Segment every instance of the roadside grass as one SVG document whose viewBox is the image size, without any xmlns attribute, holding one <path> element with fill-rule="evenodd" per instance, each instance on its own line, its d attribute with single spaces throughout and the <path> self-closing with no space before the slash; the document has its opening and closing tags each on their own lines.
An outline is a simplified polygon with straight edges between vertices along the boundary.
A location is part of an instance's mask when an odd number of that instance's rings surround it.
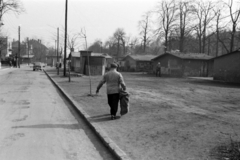
<svg viewBox="0 0 240 160">
<path fill-rule="evenodd" d="M 58 83 L 72 95 L 74 99 L 82 105 L 84 110 L 92 117 L 99 117 L 94 119 L 94 123 L 99 123 L 115 142 L 134 159 L 144 160 L 147 159 L 159 159 L 180 160 L 236 160 L 240 160 L 240 141 L 237 137 L 240 130 L 238 126 L 239 122 L 239 107 L 238 107 L 240 91 L 240 86 L 231 85 L 224 83 L 217 83 L 210 81 L 192 79 L 178 78 L 170 78 L 164 77 L 158 78 L 152 75 L 137 73 L 122 73 L 131 96 L 131 111 L 126 117 L 122 117 L 120 121 L 108 121 L 104 116 L 108 111 L 105 93 L 105 89 L 101 89 L 100 94 L 94 98 L 87 96 L 89 92 L 89 81 L 87 75 L 81 78 L 73 77 L 71 83 L 66 79 L 56 74 L 56 69 L 53 74 L 51 75 Z M 92 76 L 93 90 L 95 89 L 101 77 L 99 76 Z"/>
</svg>

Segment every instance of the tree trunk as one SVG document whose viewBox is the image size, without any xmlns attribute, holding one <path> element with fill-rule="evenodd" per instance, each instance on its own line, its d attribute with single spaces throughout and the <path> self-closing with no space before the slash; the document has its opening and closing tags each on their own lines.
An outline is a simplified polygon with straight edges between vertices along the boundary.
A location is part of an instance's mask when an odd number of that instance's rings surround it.
<svg viewBox="0 0 240 160">
<path fill-rule="evenodd" d="M 209 36 L 208 41 L 208 55 L 210 55 L 210 41 L 211 41 Z"/>
<path fill-rule="evenodd" d="M 184 44 L 185 38 L 183 34 L 184 33 L 181 33 L 180 38 L 179 44 L 179 48 L 180 52 L 184 52 Z"/>
<path fill-rule="evenodd" d="M 165 54 L 168 48 L 169 50 L 168 46 L 169 48 L 168 43 L 168 30 L 166 30 L 165 35 L 165 45 L 164 52 Z"/>
<path fill-rule="evenodd" d="M 234 48 L 234 38 L 236 30 L 236 24 L 233 24 L 233 29 L 231 35 L 230 49 L 230 52 L 232 52 Z"/>
<path fill-rule="evenodd" d="M 216 44 L 216 58 L 218 56 L 219 48 L 219 31 L 217 29 L 217 33 Z"/>
<path fill-rule="evenodd" d="M 199 36 L 199 53 L 202 53 L 202 39 L 200 35 Z"/>
</svg>

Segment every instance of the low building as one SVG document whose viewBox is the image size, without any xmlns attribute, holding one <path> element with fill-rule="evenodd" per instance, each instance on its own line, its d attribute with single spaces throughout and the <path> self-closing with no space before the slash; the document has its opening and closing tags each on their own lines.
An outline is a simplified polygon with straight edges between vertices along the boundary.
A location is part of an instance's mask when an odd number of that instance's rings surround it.
<svg viewBox="0 0 240 160">
<path fill-rule="evenodd" d="M 102 75 L 104 74 L 107 67 L 112 61 L 112 57 L 107 54 L 103 53 L 94 53 L 91 51 L 80 51 L 81 55 L 81 60 L 80 65 L 81 63 L 80 72 L 81 74 L 90 75 L 88 74 L 95 75 Z"/>
<path fill-rule="evenodd" d="M 47 66 L 52 66 L 52 67 L 56 66 L 57 62 L 57 60 L 60 62 L 62 62 L 62 57 L 61 56 L 53 55 L 48 55 L 47 54 L 46 59 Z"/>
<path fill-rule="evenodd" d="M 20 63 L 23 64 L 29 64 L 33 62 L 34 55 L 23 55 L 22 57 L 21 55 Z"/>
<path fill-rule="evenodd" d="M 158 62 L 162 63 L 161 64 L 161 73 L 166 75 L 173 76 L 188 76 L 205 77 L 212 76 L 213 74 L 213 59 L 214 57 L 201 53 L 189 53 L 171 52 L 167 52 L 165 53 L 160 55 L 152 59 L 153 65 L 153 71 L 155 74 L 155 69 Z"/>
<path fill-rule="evenodd" d="M 118 64 L 120 68 L 124 66 L 124 62 L 125 63 L 123 59 L 128 55 L 124 55 L 126 56 L 112 56 L 113 63 L 114 62 Z"/>
<path fill-rule="evenodd" d="M 240 49 L 233 52 L 226 54 L 220 56 L 215 58 L 214 61 L 214 80 L 219 80 L 223 81 L 236 83 L 240 83 Z"/>
<path fill-rule="evenodd" d="M 151 59 L 155 58 L 157 56 L 155 55 L 128 55 L 121 61 L 124 61 L 123 65 L 121 69 L 124 71 L 128 71 L 145 72 L 150 72 L 148 71 L 152 70 L 152 63 Z"/>
<path fill-rule="evenodd" d="M 81 56 L 80 52 L 70 52 L 69 56 L 69 60 L 71 60 L 71 71 L 78 72 L 80 72 L 80 68 L 81 64 L 80 66 L 81 58 L 80 54 Z"/>
</svg>

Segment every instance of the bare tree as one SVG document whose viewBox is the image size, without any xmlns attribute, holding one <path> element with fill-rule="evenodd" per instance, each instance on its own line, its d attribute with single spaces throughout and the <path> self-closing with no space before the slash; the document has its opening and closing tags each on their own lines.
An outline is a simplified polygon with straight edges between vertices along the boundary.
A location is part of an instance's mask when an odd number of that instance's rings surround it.
<svg viewBox="0 0 240 160">
<path fill-rule="evenodd" d="M 124 30 L 125 29 L 119 28 L 114 32 L 114 35 L 113 36 L 116 42 L 117 46 L 117 60 L 118 62 L 118 58 L 120 54 L 120 49 L 122 45 L 123 51 L 123 53 L 124 55 L 126 50 L 125 45 L 125 38 L 126 34 Z"/>
<path fill-rule="evenodd" d="M 223 46 L 225 46 L 224 41 L 223 42 L 220 38 L 220 34 L 222 29 L 226 27 L 223 25 L 221 25 L 222 15 L 224 8 L 223 3 L 219 1 L 217 5 L 215 6 L 213 11 L 215 12 L 216 18 L 215 16 L 216 30 L 216 36 L 215 51 L 215 56 L 217 57 L 219 54 L 219 42 L 222 43 Z"/>
<path fill-rule="evenodd" d="M 239 18 L 240 14 L 240 6 L 238 5 L 234 5 L 234 1 L 232 0 L 230 0 L 229 3 L 226 3 L 226 6 L 228 6 L 231 20 L 232 27 L 231 34 L 230 47 L 230 51 L 231 53 L 234 49 L 234 43 L 236 31 Z M 237 6 L 237 9 L 234 11 L 233 7 L 236 6 Z"/>
<path fill-rule="evenodd" d="M 72 35 L 68 34 L 67 39 L 67 48 L 69 48 L 71 50 L 76 48 L 79 44 L 77 41 L 80 37 L 79 36 L 76 32 L 75 34 L 70 34 Z"/>
<path fill-rule="evenodd" d="M 0 20 L 2 20 L 3 15 L 11 12 L 17 14 L 19 14 L 25 11 L 22 4 L 19 0 L 8 0 L 6 1 L 0 0 Z"/>
<path fill-rule="evenodd" d="M 135 54 L 136 53 L 135 48 L 138 44 L 139 41 L 137 37 L 132 37 L 134 38 L 130 38 L 129 40 L 128 47 L 129 45 L 130 52 L 131 54 Z"/>
<path fill-rule="evenodd" d="M 178 8 L 179 24 L 176 29 L 178 31 L 176 31 L 179 37 L 179 48 L 180 52 L 182 52 L 184 51 L 184 47 L 185 39 L 191 32 L 193 28 L 193 26 L 191 22 L 189 22 L 193 20 L 192 15 L 193 11 L 192 13 L 193 7 L 191 1 L 187 0 L 187 1 L 180 0 L 178 3 Z"/>
<path fill-rule="evenodd" d="M 79 38 L 84 38 L 85 43 L 85 47 L 86 51 L 88 48 L 87 40 L 87 36 L 85 28 L 82 28 L 79 34 L 77 34 L 81 37 Z"/>
<path fill-rule="evenodd" d="M 157 6 L 158 8 L 157 12 L 158 16 L 158 19 L 159 27 L 156 31 L 156 32 L 159 36 L 164 35 L 165 45 L 165 53 L 168 48 L 168 39 L 170 34 L 173 30 L 175 25 L 176 25 L 176 5 L 175 0 L 169 0 L 171 1 L 165 0 L 164 0 L 160 2 L 161 3 Z"/>
<path fill-rule="evenodd" d="M 8 0 L 6 1 L 0 0 L 0 23 L 1 23 L 2 19 L 5 14 L 13 12 L 14 13 L 19 14 L 24 11 L 24 9 L 21 3 L 19 2 L 21 1 L 15 0 Z M 1 65 L 1 60 L 2 54 L 1 52 L 3 47 L 7 47 L 2 43 L 4 42 L 0 42 L 0 67 Z M 0 35 L 2 35 L 1 33 L 1 29 L 0 28 Z M 1 26 L 3 24 L 0 24 L 0 27 L 1 28 Z"/>
<path fill-rule="evenodd" d="M 100 39 L 96 39 L 92 45 L 87 48 L 90 50 L 96 52 L 100 52 L 101 54 L 102 48 L 102 41 Z"/>
<path fill-rule="evenodd" d="M 140 21 L 139 22 L 138 26 L 140 30 L 141 39 L 143 44 L 143 51 L 145 54 L 146 48 L 146 46 L 149 44 L 150 40 L 149 34 L 151 31 L 151 12 L 149 12 L 145 13 L 142 17 L 142 20 Z"/>
<path fill-rule="evenodd" d="M 199 51 L 200 53 L 204 53 L 205 52 L 206 42 L 206 38 L 207 30 L 210 24 L 215 17 L 215 13 L 213 11 L 214 4 L 210 1 L 205 1 L 201 0 L 197 2 L 196 2 L 194 10 L 195 15 L 198 22 L 195 28 L 197 33 L 197 36 L 199 40 Z"/>
</svg>

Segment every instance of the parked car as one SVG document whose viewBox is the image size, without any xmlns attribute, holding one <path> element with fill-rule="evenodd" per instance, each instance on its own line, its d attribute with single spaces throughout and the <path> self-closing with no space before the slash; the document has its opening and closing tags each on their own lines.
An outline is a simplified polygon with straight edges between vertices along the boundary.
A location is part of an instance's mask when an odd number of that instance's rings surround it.
<svg viewBox="0 0 240 160">
<path fill-rule="evenodd" d="M 47 65 L 44 63 L 42 63 L 42 67 L 45 67 Z"/>
<path fill-rule="evenodd" d="M 34 62 L 33 65 L 33 71 L 38 70 L 42 70 L 43 66 L 41 62 Z"/>
</svg>

